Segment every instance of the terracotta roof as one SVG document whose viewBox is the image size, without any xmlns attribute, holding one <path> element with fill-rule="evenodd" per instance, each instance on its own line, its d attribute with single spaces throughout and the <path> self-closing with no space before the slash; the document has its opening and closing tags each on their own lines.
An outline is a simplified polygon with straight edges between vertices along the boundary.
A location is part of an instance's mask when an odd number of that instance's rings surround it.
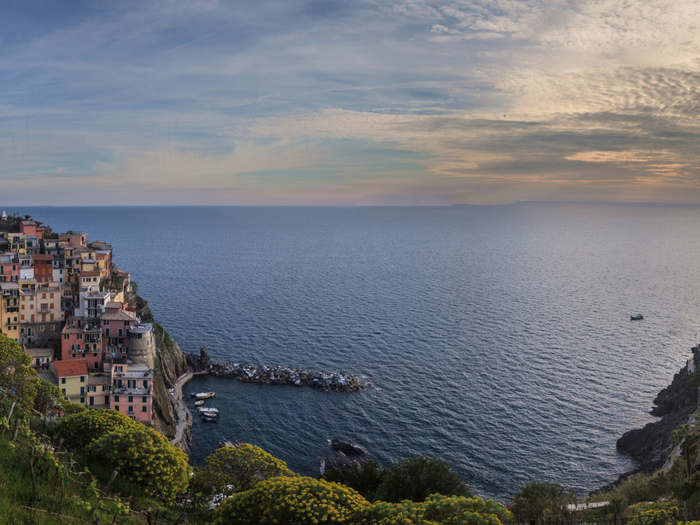
<svg viewBox="0 0 700 525">
<path fill-rule="evenodd" d="M 83 271 L 82 270 L 81 275 L 85 277 L 99 276 L 101 272 L 99 271 Z"/>
<path fill-rule="evenodd" d="M 131 321 L 135 320 L 135 314 L 131 315 L 125 311 L 121 310 L 116 312 L 107 312 L 102 314 L 100 318 L 102 320 L 112 320 Z"/>
<path fill-rule="evenodd" d="M 34 261 L 53 261 L 54 256 L 50 254 L 35 254 L 33 257 Z"/>
<path fill-rule="evenodd" d="M 58 377 L 69 377 L 85 375 L 85 377 L 88 373 L 87 363 L 85 359 L 72 359 L 68 360 L 54 361 Z"/>
</svg>

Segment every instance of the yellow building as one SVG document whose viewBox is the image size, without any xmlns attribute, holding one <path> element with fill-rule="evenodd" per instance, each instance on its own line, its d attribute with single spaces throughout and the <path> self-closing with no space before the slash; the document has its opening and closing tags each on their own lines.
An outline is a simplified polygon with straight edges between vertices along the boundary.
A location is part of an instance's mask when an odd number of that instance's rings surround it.
<svg viewBox="0 0 700 525">
<path fill-rule="evenodd" d="M 72 359 L 70 360 L 54 361 L 49 364 L 49 371 L 54 376 L 57 386 L 62 392 L 71 402 L 85 406 L 87 395 L 88 377 L 87 362 L 83 359 Z"/>
<path fill-rule="evenodd" d="M 20 295 L 20 288 L 18 282 L 8 282 L 4 283 L 0 283 L 0 332 L 15 341 L 19 342 L 20 332 L 19 311 Z"/>
</svg>

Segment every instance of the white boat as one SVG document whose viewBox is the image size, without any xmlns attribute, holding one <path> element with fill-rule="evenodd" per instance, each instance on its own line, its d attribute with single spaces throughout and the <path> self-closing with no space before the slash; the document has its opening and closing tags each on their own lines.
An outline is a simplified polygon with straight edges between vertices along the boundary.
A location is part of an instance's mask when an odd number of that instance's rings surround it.
<svg viewBox="0 0 700 525">
<path fill-rule="evenodd" d="M 197 407 L 198 411 L 202 413 L 213 413 L 217 414 L 219 413 L 219 409 L 212 407 Z"/>
<path fill-rule="evenodd" d="M 204 392 L 202 393 L 192 393 L 192 396 L 196 398 L 198 400 L 202 400 L 210 398 L 215 396 L 215 392 Z"/>
<path fill-rule="evenodd" d="M 194 402 L 195 406 L 200 406 L 204 404 L 205 400 L 198 400 Z"/>
</svg>

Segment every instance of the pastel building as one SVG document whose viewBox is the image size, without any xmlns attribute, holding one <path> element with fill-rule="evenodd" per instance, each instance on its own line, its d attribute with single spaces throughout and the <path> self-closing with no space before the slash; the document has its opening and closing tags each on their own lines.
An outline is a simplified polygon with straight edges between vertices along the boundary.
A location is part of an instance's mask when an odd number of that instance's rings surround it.
<svg viewBox="0 0 700 525">
<path fill-rule="evenodd" d="M 31 255 L 21 254 L 19 257 L 19 266 L 20 270 L 19 279 L 21 281 L 34 280 L 34 275 L 33 258 Z"/>
<path fill-rule="evenodd" d="M 54 376 L 57 386 L 62 392 L 71 402 L 85 406 L 87 397 L 88 375 L 86 360 L 64 360 L 54 361 L 49 364 L 49 371 Z"/>
<path fill-rule="evenodd" d="M 131 343 L 130 330 L 136 323 L 136 314 L 131 311 L 121 310 L 121 303 L 107 303 L 104 314 L 100 317 L 100 322 L 102 330 L 103 351 L 105 359 L 118 359 L 128 357 Z"/>
<path fill-rule="evenodd" d="M 19 307 L 20 299 L 20 288 L 18 282 L 0 282 L 0 333 L 18 342 L 20 337 Z"/>
<path fill-rule="evenodd" d="M 154 417 L 153 410 L 153 370 L 147 366 L 130 363 L 127 359 L 122 359 L 105 366 L 111 366 L 112 388 L 110 399 L 110 408 L 117 410 L 136 420 L 151 426 Z"/>
<path fill-rule="evenodd" d="M 83 317 L 70 316 L 67 320 L 62 332 L 61 345 L 61 360 L 84 360 L 89 370 L 94 371 L 100 371 L 102 368 L 103 357 L 101 332 L 99 323 L 95 323 L 87 322 Z"/>
<path fill-rule="evenodd" d="M 28 348 L 24 348 L 25 353 L 29 354 L 31 358 L 30 367 L 39 372 L 45 372 L 49 370 L 50 363 L 54 361 L 54 352 L 53 348 Z"/>
<path fill-rule="evenodd" d="M 62 307 L 62 298 L 68 290 L 67 285 L 58 283 L 37 283 L 33 281 L 20 281 L 21 288 L 20 293 L 20 343 L 29 345 L 46 341 L 47 339 L 59 337 L 64 318 L 64 311 Z"/>
<path fill-rule="evenodd" d="M 7 253 L 0 256 L 0 283 L 5 282 L 18 282 L 20 273 L 19 268 L 19 258 L 17 254 L 13 253 Z"/>
<path fill-rule="evenodd" d="M 54 256 L 49 254 L 38 254 L 32 256 L 34 268 L 34 279 L 38 282 L 53 282 L 53 262 Z"/>
</svg>

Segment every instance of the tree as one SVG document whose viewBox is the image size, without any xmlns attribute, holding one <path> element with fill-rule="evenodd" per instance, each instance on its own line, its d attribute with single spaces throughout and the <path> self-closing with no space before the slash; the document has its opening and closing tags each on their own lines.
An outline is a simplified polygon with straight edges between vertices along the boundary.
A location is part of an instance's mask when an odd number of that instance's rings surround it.
<svg viewBox="0 0 700 525">
<path fill-rule="evenodd" d="M 532 482 L 520 488 L 522 489 L 514 497 L 512 511 L 517 516 L 522 519 L 533 520 L 543 523 L 547 516 L 552 516 L 559 517 L 566 513 L 566 504 L 573 503 L 577 500 L 574 495 L 566 492 L 564 488 L 558 484 L 536 482 Z"/>
<path fill-rule="evenodd" d="M 0 333 L 0 389 L 14 396 L 24 407 L 28 408 L 32 406 L 35 394 L 37 376 L 35 371 L 29 367 L 31 361 L 31 357 L 23 351 L 20 345 L 15 341 Z"/>
<path fill-rule="evenodd" d="M 399 502 L 403 500 L 424 501 L 430 494 L 440 494 L 444 496 L 469 496 L 471 491 L 470 486 L 445 461 L 421 455 L 408 458 L 392 465 L 384 471 L 383 478 L 374 495 L 374 499 L 389 502 Z"/>
<path fill-rule="evenodd" d="M 285 462 L 274 457 L 259 447 L 248 444 L 242 444 L 235 446 L 227 446 L 219 448 L 205 460 L 206 466 L 200 469 L 196 469 L 191 482 L 191 487 L 194 494 L 207 499 L 217 495 L 229 496 L 233 494 L 251 489 L 259 482 L 273 477 L 295 475 L 287 467 Z"/>
<path fill-rule="evenodd" d="M 91 409 L 62 418 L 57 427 L 58 436 L 63 437 L 67 447 L 80 451 L 87 450 L 94 441 L 109 433 L 141 425 L 118 411 L 109 409 Z"/>
<path fill-rule="evenodd" d="M 46 414 L 58 411 L 70 414 L 85 411 L 85 407 L 71 402 L 67 400 L 59 388 L 48 382 L 42 379 L 36 377 L 35 384 L 34 410 Z"/>
<path fill-rule="evenodd" d="M 335 525 L 355 523 L 355 518 L 369 503 L 355 491 L 342 485 L 306 477 L 284 477 L 261 481 L 253 489 L 239 493 L 227 499 L 216 511 L 215 525 L 270 525 L 274 524 L 295 525 L 306 525 L 312 523 L 324 523 L 330 525 Z"/>
<path fill-rule="evenodd" d="M 147 495 L 157 495 L 171 500 L 177 495 L 186 491 L 191 470 L 188 464 L 188 459 L 184 452 L 170 443 L 163 435 L 150 428 L 139 424 L 106 434 L 93 443 L 90 450 L 108 464 L 118 469 L 121 475 L 143 488 Z"/>
<path fill-rule="evenodd" d="M 371 460 L 359 464 L 354 464 L 346 466 L 332 468 L 326 471 L 323 476 L 326 481 L 340 483 L 354 489 L 369 501 L 374 501 L 374 496 L 377 489 L 381 484 L 384 479 L 384 472 L 377 462 Z"/>
</svg>

